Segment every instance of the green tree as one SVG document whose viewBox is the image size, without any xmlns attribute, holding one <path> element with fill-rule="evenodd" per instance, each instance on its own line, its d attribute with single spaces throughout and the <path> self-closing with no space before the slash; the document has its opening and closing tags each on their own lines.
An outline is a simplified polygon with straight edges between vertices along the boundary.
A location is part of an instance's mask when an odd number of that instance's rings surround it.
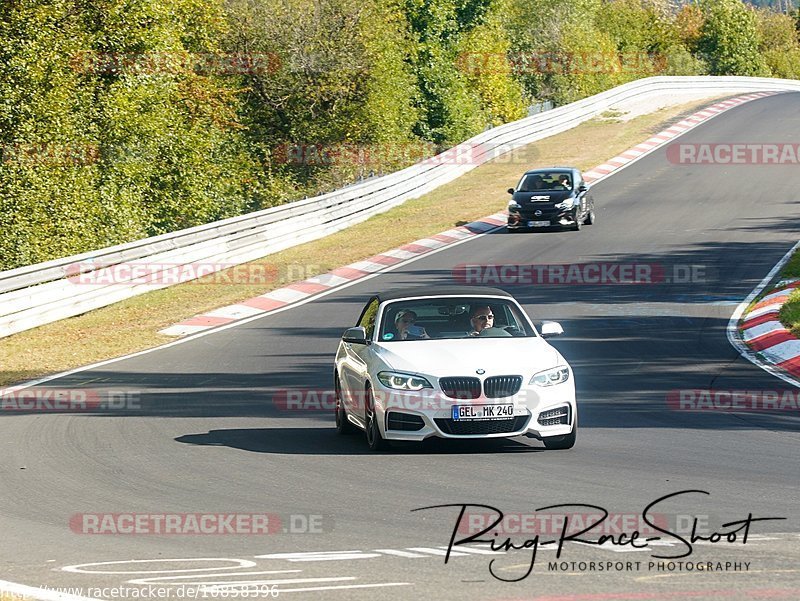
<svg viewBox="0 0 800 601">
<path fill-rule="evenodd" d="M 702 9 L 696 4 L 684 4 L 677 12 L 674 23 L 677 35 L 680 41 L 686 48 L 692 52 L 696 51 L 702 35 L 704 20 L 704 14 Z"/>
<path fill-rule="evenodd" d="M 0 169 L 0 255 L 3 268 L 36 262 L 211 221 L 248 210 L 254 190 L 255 164 L 242 144 L 236 119 L 237 94 L 216 43 L 225 23 L 218 0 L 176 0 L 168 4 L 152 0 L 23 0 L 0 4 L 0 134 L 5 152 Z"/>
<path fill-rule="evenodd" d="M 479 23 L 487 11 L 490 0 L 404 0 L 403 9 L 416 46 L 410 58 L 413 70 L 416 75 L 418 88 L 417 105 L 420 117 L 415 126 L 414 133 L 421 138 L 442 145 L 451 145 L 471 136 L 483 129 L 486 123 L 481 113 L 480 98 L 458 70 L 459 37 Z"/>
<path fill-rule="evenodd" d="M 251 53 L 272 57 L 275 67 L 267 73 L 248 73 L 242 78 L 243 100 L 241 113 L 248 145 L 263 164 L 261 179 L 271 198 L 264 198 L 264 206 L 304 194 L 309 195 L 351 182 L 360 175 L 399 166 L 392 153 L 381 152 L 375 145 L 389 146 L 389 142 L 401 144 L 413 138 L 412 128 L 418 118 L 415 106 L 416 82 L 407 60 L 412 44 L 403 13 L 393 2 L 386 0 L 365 4 L 356 0 L 322 0 L 312 3 L 302 0 L 269 0 L 265 2 L 249 0 L 231 0 L 227 9 L 231 26 L 225 44 L 232 52 Z"/>
<path fill-rule="evenodd" d="M 621 53 L 662 53 L 668 48 L 679 42 L 679 38 L 671 20 L 672 15 L 652 2 L 644 3 L 640 0 L 610 0 L 602 4 L 596 15 L 596 26 L 611 36 Z"/>
<path fill-rule="evenodd" d="M 115 235 L 125 237 L 124 223 L 116 222 L 123 230 L 120 234 L 106 232 L 101 225 L 105 221 L 114 223 L 114 215 L 106 216 L 96 196 L 98 137 L 92 107 L 93 89 L 82 87 L 80 73 L 73 67 L 72 58 L 90 42 L 69 2 L 63 0 L 51 2 L 24 1 L 0 4 L 0 190 L 0 270 L 84 250 L 88 246 L 116 240 Z"/>
<path fill-rule="evenodd" d="M 635 73 L 625 72 L 626 66 L 621 63 L 618 47 L 611 35 L 597 27 L 597 20 L 603 6 L 601 0 L 535 0 L 531 3 L 526 0 L 514 0 L 509 13 L 509 34 L 514 43 L 512 54 L 518 57 L 516 72 L 527 93 L 538 100 L 551 100 L 559 104 L 570 102 L 602 91 L 636 77 Z"/>
<path fill-rule="evenodd" d="M 459 68 L 470 88 L 476 92 L 479 98 L 482 113 L 488 125 L 495 126 L 525 117 L 527 103 L 520 83 L 513 76 L 510 58 L 511 46 L 503 21 L 507 10 L 507 1 L 497 1 L 482 23 L 464 34 L 461 38 L 457 52 Z"/>
<path fill-rule="evenodd" d="M 770 9 L 758 9 L 757 13 L 760 44 L 760 50 L 773 76 L 777 77 L 795 79 L 800 78 L 800 46 L 795 19 L 788 15 L 775 12 Z"/>
<path fill-rule="evenodd" d="M 763 57 L 759 52 L 759 37 L 754 9 L 747 8 L 740 0 L 701 0 L 701 4 L 704 20 L 698 45 L 699 50 L 708 64 L 712 75 L 764 76 L 769 74 L 769 69 Z"/>
</svg>

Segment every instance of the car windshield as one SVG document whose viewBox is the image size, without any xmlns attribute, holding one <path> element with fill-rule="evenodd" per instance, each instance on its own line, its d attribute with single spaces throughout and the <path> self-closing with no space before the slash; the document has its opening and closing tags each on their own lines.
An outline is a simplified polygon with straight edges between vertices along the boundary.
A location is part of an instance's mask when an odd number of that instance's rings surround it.
<svg viewBox="0 0 800 601">
<path fill-rule="evenodd" d="M 566 190 L 571 190 L 573 187 L 571 171 L 539 171 L 525 174 L 518 184 L 517 192 L 532 192 L 550 190 L 557 190 L 561 191 Z"/>
<path fill-rule="evenodd" d="M 383 311 L 378 339 L 382 342 L 395 342 L 413 340 L 424 340 L 495 337 L 529 337 L 536 336 L 536 332 L 522 315 L 519 307 L 513 302 L 496 298 L 450 298 L 441 298 L 398 301 L 387 305 Z"/>
</svg>

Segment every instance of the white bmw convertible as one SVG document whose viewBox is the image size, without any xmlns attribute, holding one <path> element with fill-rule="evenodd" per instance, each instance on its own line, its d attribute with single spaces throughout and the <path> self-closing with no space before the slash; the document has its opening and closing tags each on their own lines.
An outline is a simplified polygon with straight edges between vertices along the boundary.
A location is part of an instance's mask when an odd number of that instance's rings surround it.
<svg viewBox="0 0 800 601">
<path fill-rule="evenodd" d="M 364 431 L 371 450 L 386 449 L 389 441 L 420 441 L 433 436 L 452 439 L 527 436 L 541 440 L 547 449 L 567 449 L 574 446 L 577 432 L 577 410 L 573 372 L 563 356 L 544 339 L 564 332 L 557 322 L 544 322 L 539 333 L 517 301 L 509 294 L 499 289 L 471 287 L 396 290 L 372 296 L 364 306 L 356 326 L 344 331 L 335 359 L 336 428 L 342 434 Z"/>
</svg>

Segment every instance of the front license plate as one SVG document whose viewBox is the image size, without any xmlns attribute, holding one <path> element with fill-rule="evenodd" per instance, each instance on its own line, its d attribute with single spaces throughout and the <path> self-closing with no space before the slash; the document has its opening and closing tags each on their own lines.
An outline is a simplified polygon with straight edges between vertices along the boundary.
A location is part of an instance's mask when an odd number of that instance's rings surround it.
<svg viewBox="0 0 800 601">
<path fill-rule="evenodd" d="M 500 405 L 460 405 L 452 407 L 452 420 L 457 421 L 481 420 L 504 419 L 508 419 L 513 418 L 514 413 L 513 408 L 513 404 L 504 404 Z"/>
<path fill-rule="evenodd" d="M 529 227 L 547 227 L 551 224 L 550 223 L 549 221 L 529 221 L 528 224 Z"/>
</svg>

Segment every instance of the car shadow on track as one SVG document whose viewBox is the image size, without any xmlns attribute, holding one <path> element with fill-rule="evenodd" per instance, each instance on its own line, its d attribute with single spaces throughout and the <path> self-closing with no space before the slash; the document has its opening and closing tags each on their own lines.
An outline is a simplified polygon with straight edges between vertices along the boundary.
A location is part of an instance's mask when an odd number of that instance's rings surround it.
<svg viewBox="0 0 800 601">
<path fill-rule="evenodd" d="M 212 430 L 202 434 L 189 434 L 175 438 L 177 442 L 195 445 L 228 447 L 256 453 L 330 455 L 363 455 L 410 454 L 414 455 L 439 454 L 523 453 L 545 451 L 536 440 L 519 437 L 506 439 L 460 440 L 429 439 L 422 443 L 392 442 L 389 452 L 375 453 L 368 449 L 363 435 L 341 436 L 332 428 L 301 428 L 240 428 Z"/>
</svg>

